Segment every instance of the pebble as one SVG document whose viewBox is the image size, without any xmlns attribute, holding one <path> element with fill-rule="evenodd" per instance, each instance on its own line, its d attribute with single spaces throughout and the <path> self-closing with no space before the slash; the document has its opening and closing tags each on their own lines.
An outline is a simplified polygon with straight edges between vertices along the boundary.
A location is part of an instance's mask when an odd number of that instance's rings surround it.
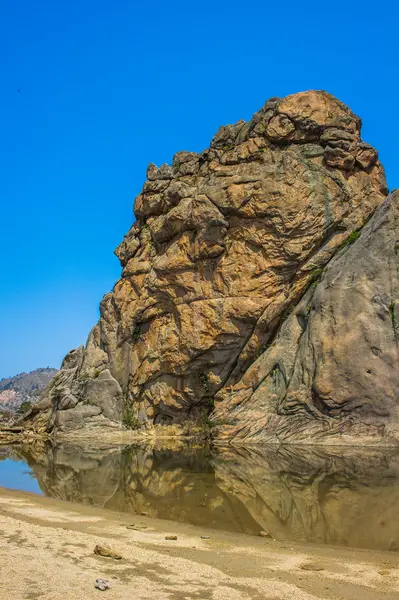
<svg viewBox="0 0 399 600">
<path fill-rule="evenodd" d="M 201 539 L 208 540 L 210 539 L 210 536 L 201 535 Z"/>
<path fill-rule="evenodd" d="M 262 537 L 272 538 L 270 537 L 272 537 L 270 533 L 267 531 L 260 531 L 258 535 Z"/>
<path fill-rule="evenodd" d="M 149 513 L 144 511 L 143 511 L 139 514 L 142 516 L 149 516 Z"/>
<path fill-rule="evenodd" d="M 165 535 L 165 540 L 177 540 L 177 536 L 175 535 L 167 535 L 166 537 Z"/>
<path fill-rule="evenodd" d="M 324 570 L 324 567 L 320 565 L 313 563 L 305 563 L 301 565 L 300 564 L 300 568 L 303 570 L 310 571 L 320 571 Z"/>
<path fill-rule="evenodd" d="M 116 553 L 116 552 L 109 548 L 98 545 L 96 545 L 94 549 L 95 554 L 100 556 L 112 558 L 116 560 L 121 560 L 122 556 Z"/>
<path fill-rule="evenodd" d="M 110 583 L 106 580 L 102 579 L 96 579 L 95 588 L 96 588 L 102 591 L 105 591 L 111 587 Z"/>
</svg>

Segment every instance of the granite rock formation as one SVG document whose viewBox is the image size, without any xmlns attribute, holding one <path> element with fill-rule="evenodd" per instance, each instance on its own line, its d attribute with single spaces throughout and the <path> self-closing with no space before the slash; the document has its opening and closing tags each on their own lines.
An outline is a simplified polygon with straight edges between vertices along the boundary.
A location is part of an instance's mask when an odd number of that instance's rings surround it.
<svg viewBox="0 0 399 600">
<path fill-rule="evenodd" d="M 310 91 L 270 101 L 249 121 L 221 127 L 205 152 L 177 152 L 171 165 L 149 166 L 142 193 L 135 200 L 136 221 L 116 251 L 123 269 L 122 277 L 101 303 L 101 319 L 89 335 L 87 345 L 71 352 L 41 401 L 28 418 L 31 426 L 39 431 L 69 431 L 92 425 L 119 427 L 122 422 L 139 427 L 201 420 L 209 414 L 221 439 L 253 441 L 327 441 L 361 433 L 373 438 L 395 437 L 396 408 L 394 400 L 398 390 L 397 357 L 397 335 L 392 324 L 397 312 L 397 284 L 392 279 L 395 269 L 395 195 L 352 246 L 348 247 L 387 195 L 384 171 L 374 149 L 360 140 L 361 121 L 346 106 L 326 92 Z M 374 272 L 372 267 L 383 268 L 385 274 Z M 361 254 L 374 247 L 368 259 Z"/>
</svg>

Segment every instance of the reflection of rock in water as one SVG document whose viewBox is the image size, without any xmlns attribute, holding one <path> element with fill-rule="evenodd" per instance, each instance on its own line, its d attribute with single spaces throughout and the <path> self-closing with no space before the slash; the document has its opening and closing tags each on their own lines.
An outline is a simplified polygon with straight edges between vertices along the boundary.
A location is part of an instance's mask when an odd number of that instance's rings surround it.
<svg viewBox="0 0 399 600">
<path fill-rule="evenodd" d="M 67 445 L 53 447 L 49 444 L 39 449 L 35 449 L 32 453 L 30 447 L 25 447 L 20 453 L 28 463 L 34 473 L 43 492 L 47 496 L 75 502 L 79 502 L 103 507 L 116 492 L 120 484 L 121 462 L 122 457 L 119 449 L 101 449 L 97 450 Z"/>
<path fill-rule="evenodd" d="M 48 496 L 89 504 L 129 513 L 148 512 L 151 516 L 218 528 L 247 532 L 257 532 L 259 528 L 249 513 L 234 496 L 227 495 L 215 484 L 215 475 L 207 452 L 185 448 L 179 451 L 159 450 L 151 447 L 135 446 L 121 448 L 93 449 L 64 445 L 53 448 L 49 444 L 45 453 L 30 455 L 28 447 L 21 452 L 36 476 L 43 492 Z"/>
<path fill-rule="evenodd" d="M 212 453 L 188 447 L 176 451 L 155 449 L 148 446 L 100 449 L 83 448 L 66 445 L 53 448 L 49 445 L 45 450 L 28 454 L 26 450 L 21 451 L 34 472 L 43 491 L 48 496 L 91 504 L 125 512 L 147 512 L 153 516 L 201 525 L 255 533 L 262 529 L 269 530 L 275 538 L 364 547 L 399 549 L 399 452 L 366 451 L 350 452 L 335 448 L 326 451 L 289 448 L 225 449 Z"/>
<path fill-rule="evenodd" d="M 241 449 L 226 453 L 213 461 L 219 487 L 227 493 L 239 498 L 262 528 L 267 530 L 278 539 L 292 539 L 300 541 L 389 549 L 399 548 L 399 452 L 386 453 L 372 450 L 348 452 L 338 448 L 330 448 L 329 452 L 283 447 L 272 449 Z"/>
</svg>

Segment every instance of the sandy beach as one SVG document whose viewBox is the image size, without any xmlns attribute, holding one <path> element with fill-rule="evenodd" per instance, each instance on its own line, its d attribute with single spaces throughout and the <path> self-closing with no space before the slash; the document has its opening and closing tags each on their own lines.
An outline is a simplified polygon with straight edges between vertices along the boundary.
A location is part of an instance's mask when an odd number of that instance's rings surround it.
<svg viewBox="0 0 399 600">
<path fill-rule="evenodd" d="M 397 599 L 399 595 L 399 555 L 394 552 L 380 552 L 323 546 L 306 546 L 264 538 L 204 529 L 140 515 L 134 516 L 0 488 L 1 600 L 91 600 L 104 595 L 111 600 L 151 599 L 164 600 L 244 600 L 248 599 L 293 600 L 358 600 Z M 95 545 L 105 546 L 122 556 L 121 560 L 94 555 Z M 107 580 L 111 587 L 103 592 L 94 587 L 98 577 Z M 167 535 L 176 535 L 178 540 L 165 540 Z"/>
</svg>

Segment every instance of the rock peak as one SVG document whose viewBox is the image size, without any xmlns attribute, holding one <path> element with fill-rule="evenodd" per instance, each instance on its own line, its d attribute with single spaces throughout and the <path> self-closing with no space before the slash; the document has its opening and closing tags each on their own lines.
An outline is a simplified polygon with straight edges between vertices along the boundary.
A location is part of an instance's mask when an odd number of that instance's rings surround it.
<svg viewBox="0 0 399 600">
<path fill-rule="evenodd" d="M 121 278 L 101 303 L 101 318 L 90 334 L 86 346 L 69 355 L 46 398 L 31 419 L 34 427 L 62 431 L 96 425 L 150 428 L 155 424 L 203 423 L 213 411 L 225 421 L 230 417 L 222 407 L 231 407 L 236 425 L 228 430 L 239 438 L 240 414 L 247 402 L 256 407 L 259 400 L 247 391 L 252 389 L 261 356 L 270 356 L 291 313 L 306 332 L 308 314 L 296 312 L 311 292 L 334 255 L 360 230 L 387 195 L 384 171 L 375 150 L 360 139 L 361 120 L 337 99 L 324 91 L 310 91 L 268 100 L 250 121 L 221 127 L 205 152 L 176 152 L 172 165 L 148 166 L 147 179 L 134 204 L 136 220 L 116 251 L 123 269 Z M 269 364 L 262 400 L 276 416 L 289 382 L 280 357 L 275 364 Z M 299 397 L 292 393 L 292 413 L 325 417 L 321 400 L 315 399 L 311 373 L 306 373 Z M 298 340 L 284 346 L 284 357 L 295 357 Z M 299 424 L 294 417 L 283 424 L 293 435 Z M 268 435 L 269 425 L 265 421 L 260 438 Z M 257 421 L 260 417 L 255 410 L 246 413 Z M 346 406 L 343 401 L 339 414 L 345 414 Z"/>
</svg>

